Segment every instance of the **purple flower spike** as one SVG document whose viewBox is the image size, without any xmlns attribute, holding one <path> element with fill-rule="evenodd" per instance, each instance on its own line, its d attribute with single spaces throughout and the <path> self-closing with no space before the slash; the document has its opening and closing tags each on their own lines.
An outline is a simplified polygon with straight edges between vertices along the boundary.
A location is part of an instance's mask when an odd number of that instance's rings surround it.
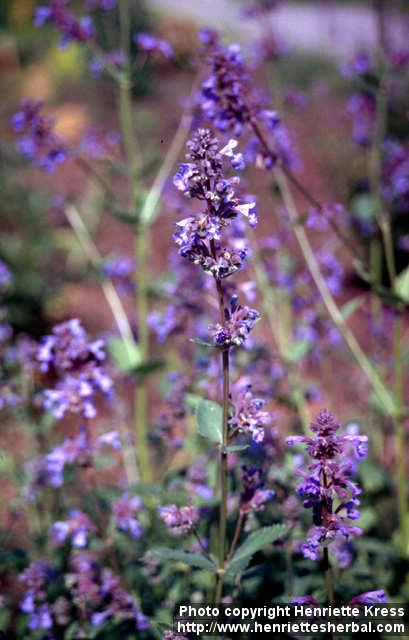
<svg viewBox="0 0 409 640">
<path fill-rule="evenodd" d="M 351 448 L 362 452 L 368 437 L 350 431 L 345 435 L 340 435 L 336 432 L 341 428 L 330 411 L 324 410 L 318 414 L 315 422 L 310 425 L 314 435 L 313 437 L 301 436 L 291 436 L 286 440 L 289 446 L 301 443 L 307 444 L 307 452 L 313 462 L 308 466 L 308 473 L 301 470 L 297 472 L 303 478 L 296 490 L 303 500 L 304 507 L 312 509 L 314 526 L 310 529 L 306 542 L 300 547 L 305 557 L 314 560 L 319 560 L 323 546 L 334 544 L 337 551 L 341 540 L 348 541 L 362 533 L 361 529 L 348 522 L 359 519 L 359 498 L 360 490 L 350 478 L 355 468 L 356 459 L 351 457 Z M 333 506 L 336 500 L 337 506 L 335 510 Z"/>
<path fill-rule="evenodd" d="M 172 505 L 168 507 L 163 506 L 159 507 L 159 515 L 172 534 L 177 535 L 185 534 L 190 532 L 199 519 L 199 513 L 198 509 L 192 506 L 186 506 L 179 508 L 175 505 Z"/>
</svg>

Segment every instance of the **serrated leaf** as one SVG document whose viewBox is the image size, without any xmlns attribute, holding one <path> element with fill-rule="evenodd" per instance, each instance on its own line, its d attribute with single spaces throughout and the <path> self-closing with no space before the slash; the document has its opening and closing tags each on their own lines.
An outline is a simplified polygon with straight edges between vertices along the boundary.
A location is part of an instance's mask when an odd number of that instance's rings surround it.
<svg viewBox="0 0 409 640">
<path fill-rule="evenodd" d="M 395 283 L 395 287 L 398 294 L 405 302 L 409 302 L 409 267 L 405 268 L 397 277 Z"/>
<path fill-rule="evenodd" d="M 228 570 L 230 575 L 234 575 L 243 570 L 253 555 L 268 545 L 282 538 L 287 534 L 289 527 L 283 524 L 277 524 L 270 526 L 261 528 L 251 533 L 245 541 L 236 551 L 229 565 Z"/>
<path fill-rule="evenodd" d="M 350 300 L 341 307 L 341 311 L 342 315 L 345 320 L 349 318 L 355 311 L 359 309 L 359 307 L 363 304 L 364 300 L 364 296 L 359 296 Z"/>
<path fill-rule="evenodd" d="M 222 430 L 223 414 L 222 407 L 217 403 L 203 398 L 197 405 L 196 414 L 199 434 L 213 442 L 222 443 Z"/>
<path fill-rule="evenodd" d="M 130 340 L 118 337 L 115 337 L 108 341 L 108 350 L 111 356 L 119 370 L 128 373 L 141 365 L 142 360 L 140 350 L 137 344 Z"/>
<path fill-rule="evenodd" d="M 310 341 L 304 339 L 293 343 L 286 351 L 284 354 L 285 360 L 290 363 L 296 363 L 306 355 L 311 345 Z"/>
<path fill-rule="evenodd" d="M 214 571 L 215 565 L 207 557 L 200 553 L 192 553 L 181 550 L 172 549 L 163 547 L 151 550 L 150 554 L 164 561 L 171 560 L 177 562 L 182 562 L 190 566 Z"/>
</svg>

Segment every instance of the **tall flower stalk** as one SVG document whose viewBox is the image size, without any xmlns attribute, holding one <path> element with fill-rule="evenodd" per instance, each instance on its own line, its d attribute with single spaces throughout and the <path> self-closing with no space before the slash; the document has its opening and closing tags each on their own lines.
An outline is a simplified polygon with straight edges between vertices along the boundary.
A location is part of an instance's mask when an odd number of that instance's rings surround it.
<svg viewBox="0 0 409 640">
<path fill-rule="evenodd" d="M 228 448 L 229 440 L 237 429 L 230 429 L 230 361 L 232 349 L 243 344 L 259 316 L 258 311 L 239 304 L 237 295 L 233 295 L 227 304 L 224 280 L 243 267 L 246 257 L 246 250 L 235 240 L 234 225 L 239 215 L 245 216 L 253 227 L 257 221 L 254 202 L 246 203 L 235 194 L 239 180 L 236 176 L 226 177 L 226 159 L 229 158 L 232 167 L 236 169 L 244 166 L 242 154 L 234 152 L 238 142 L 231 140 L 221 149 L 218 141 L 208 129 L 198 129 L 188 144 L 187 161 L 179 166 L 179 170 L 174 179 L 175 186 L 187 196 L 198 200 L 203 210 L 196 216 L 190 216 L 178 222 L 174 238 L 179 247 L 180 255 L 203 268 L 214 280 L 219 320 L 208 327 L 213 346 L 221 351 L 222 385 L 222 417 L 219 464 L 220 503 L 218 537 L 218 564 L 216 572 L 215 603 L 222 599 L 226 561 L 227 503 L 228 495 Z M 259 441 L 263 438 L 261 425 L 254 418 L 253 423 L 246 424 L 254 439 Z"/>
</svg>

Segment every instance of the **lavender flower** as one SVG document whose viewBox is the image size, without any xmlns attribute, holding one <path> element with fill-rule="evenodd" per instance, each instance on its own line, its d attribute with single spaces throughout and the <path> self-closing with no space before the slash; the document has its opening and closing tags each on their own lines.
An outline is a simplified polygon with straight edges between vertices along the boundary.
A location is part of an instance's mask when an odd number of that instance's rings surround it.
<svg viewBox="0 0 409 640">
<path fill-rule="evenodd" d="M 220 348 L 225 349 L 234 346 L 241 346 L 251 332 L 260 316 L 259 312 L 246 306 L 238 305 L 237 296 L 233 296 L 230 303 L 230 309 L 225 309 L 225 320 L 224 324 L 217 323 L 209 327 L 210 332 L 214 345 Z"/>
<path fill-rule="evenodd" d="M 0 294 L 4 293 L 5 290 L 9 287 L 12 282 L 12 275 L 9 268 L 8 267 L 5 263 L 4 261 L 0 260 Z"/>
<path fill-rule="evenodd" d="M 274 491 L 270 489 L 265 489 L 263 480 L 262 479 L 262 470 L 259 468 L 254 466 L 252 467 L 242 466 L 242 490 L 240 499 L 241 503 L 240 510 L 241 514 L 248 514 L 258 512 L 264 510 L 266 503 L 270 501 L 274 496 Z"/>
<path fill-rule="evenodd" d="M 134 36 L 134 40 L 140 50 L 150 53 L 151 52 L 155 52 L 159 53 L 168 59 L 173 58 L 174 54 L 173 49 L 169 42 L 165 40 L 157 39 L 153 34 L 149 33 L 144 33 L 142 32 Z"/>
<path fill-rule="evenodd" d="M 239 432 L 250 433 L 254 442 L 259 443 L 263 441 L 264 437 L 264 429 L 271 421 L 271 414 L 263 409 L 265 402 L 263 399 L 255 398 L 252 393 L 252 388 L 245 378 L 244 383 L 239 380 L 233 387 L 231 391 L 231 402 L 233 409 L 233 413 L 229 421 L 229 425 L 232 430 Z"/>
<path fill-rule="evenodd" d="M 143 505 L 141 498 L 138 496 L 128 497 L 130 496 L 126 493 L 117 500 L 113 502 L 112 507 L 114 517 L 114 521 L 118 529 L 124 532 L 129 532 L 133 538 L 139 538 L 142 534 L 142 529 L 140 524 L 135 515 L 142 509 Z"/>
<path fill-rule="evenodd" d="M 54 376 L 56 382 L 54 387 L 46 389 L 43 394 L 43 404 L 46 410 L 51 411 L 56 419 L 62 419 L 68 412 L 81 413 L 84 417 L 89 419 L 95 417 L 96 413 L 94 398 L 97 393 L 109 395 L 112 388 L 112 381 L 101 364 L 105 359 L 104 344 L 103 340 L 90 341 L 78 318 L 66 322 L 55 326 L 51 335 L 45 336 L 38 350 L 36 359 L 42 372 Z"/>
<path fill-rule="evenodd" d="M 179 165 L 178 173 L 174 176 L 174 185 L 188 197 L 198 199 L 206 209 L 196 217 L 192 216 L 177 222 L 177 230 L 174 236 L 175 241 L 180 247 L 179 253 L 195 264 L 199 264 L 207 272 L 218 278 L 225 278 L 242 267 L 246 257 L 246 248 L 221 243 L 224 232 L 239 214 L 247 218 L 251 226 L 255 226 L 257 222 L 254 202 L 246 202 L 239 199 L 234 191 L 240 179 L 236 177 L 227 179 L 224 175 L 223 157 L 229 157 L 233 166 L 241 166 L 241 156 L 233 152 L 235 141 L 231 140 L 226 147 L 220 149 L 218 141 L 208 129 L 199 129 L 187 144 L 189 151 L 186 158 L 189 162 Z"/>
<path fill-rule="evenodd" d="M 19 579 L 27 588 L 20 603 L 20 609 L 29 615 L 28 626 L 30 630 L 41 629 L 50 629 L 53 625 L 52 615 L 50 606 L 47 600 L 47 595 L 45 589 L 51 578 L 52 571 L 50 566 L 43 560 L 33 562 L 20 574 Z"/>
<path fill-rule="evenodd" d="M 286 439 L 288 446 L 304 442 L 307 446 L 307 453 L 312 458 L 312 462 L 308 467 L 308 472 L 297 471 L 303 478 L 297 489 L 304 502 L 304 507 L 312 509 L 314 526 L 309 532 L 306 543 L 302 545 L 302 551 L 305 557 L 314 560 L 318 559 L 322 547 L 342 538 L 347 541 L 363 532 L 358 527 L 351 525 L 349 521 L 358 519 L 360 515 L 358 510 L 360 490 L 351 479 L 351 462 L 344 455 L 346 448 L 352 444 L 357 447 L 366 442 L 368 437 L 360 435 L 340 435 L 336 433 L 340 426 L 329 411 L 323 410 L 318 415 L 315 423 L 310 424 L 315 437 L 299 436 L 292 436 Z"/>
<path fill-rule="evenodd" d="M 55 522 L 51 527 L 49 533 L 50 540 L 53 545 L 59 546 L 69 540 L 72 542 L 73 547 L 80 548 L 87 546 L 88 538 L 89 534 L 96 532 L 96 528 L 88 516 L 84 513 L 78 510 L 71 510 L 69 514 L 68 520 Z"/>
<path fill-rule="evenodd" d="M 47 5 L 42 5 L 36 8 L 34 18 L 34 23 L 36 27 L 41 27 L 47 23 L 54 25 L 61 33 L 61 47 L 64 48 L 72 41 L 83 43 L 89 40 L 94 34 L 94 29 L 92 19 L 87 16 L 76 19 L 72 13 L 67 8 L 70 0 L 51 0 Z"/>
<path fill-rule="evenodd" d="M 12 124 L 15 131 L 22 134 L 18 141 L 18 150 L 25 157 L 36 164 L 48 173 L 52 173 L 56 167 L 65 162 L 67 155 L 67 150 L 65 144 L 54 132 L 54 120 L 51 118 L 41 113 L 42 103 L 25 99 L 21 102 L 20 109 L 12 118 Z"/>
<path fill-rule="evenodd" d="M 249 159 L 254 159 L 258 167 L 269 169 L 273 168 L 278 160 L 285 166 L 296 166 L 298 161 L 294 154 L 293 147 L 288 131 L 281 122 L 275 111 L 267 110 L 250 86 L 250 71 L 245 62 L 238 45 L 234 44 L 224 47 L 218 39 L 216 34 L 207 30 L 198 35 L 204 45 L 204 56 L 211 70 L 208 78 L 202 83 L 199 100 L 204 116 L 214 124 L 216 128 L 222 131 L 232 131 L 235 137 L 240 136 L 246 128 L 253 134 L 247 154 Z M 268 146 L 264 138 L 263 129 L 268 131 L 270 138 Z"/>
<path fill-rule="evenodd" d="M 179 508 L 174 504 L 168 507 L 163 506 L 159 507 L 159 514 L 171 533 L 177 535 L 185 534 L 190 532 L 199 519 L 199 513 L 198 509 L 192 506 L 184 506 Z"/>
</svg>

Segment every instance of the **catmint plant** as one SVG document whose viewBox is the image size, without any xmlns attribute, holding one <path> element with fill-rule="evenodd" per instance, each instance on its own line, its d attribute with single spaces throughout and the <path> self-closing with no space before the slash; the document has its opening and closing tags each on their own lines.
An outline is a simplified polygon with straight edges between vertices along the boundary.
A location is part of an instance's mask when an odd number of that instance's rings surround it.
<svg viewBox="0 0 409 640">
<path fill-rule="evenodd" d="M 303 501 L 304 507 L 312 509 L 312 517 L 314 525 L 310 530 L 306 541 L 301 548 L 303 555 L 312 560 L 318 560 L 323 552 L 329 602 L 334 603 L 334 596 L 329 556 L 331 545 L 341 538 L 348 542 L 354 537 L 362 534 L 362 530 L 350 522 L 359 519 L 359 496 L 361 491 L 351 478 L 352 465 L 350 448 L 353 448 L 355 456 L 360 459 L 366 456 L 367 450 L 366 446 L 367 436 L 356 434 L 341 435 L 336 432 L 341 428 L 330 411 L 323 410 L 317 416 L 315 421 L 310 426 L 314 436 L 289 436 L 286 443 L 291 446 L 300 443 L 307 444 L 307 454 L 312 460 L 305 472 L 301 470 L 297 472 L 303 479 L 296 489 Z"/>
</svg>

